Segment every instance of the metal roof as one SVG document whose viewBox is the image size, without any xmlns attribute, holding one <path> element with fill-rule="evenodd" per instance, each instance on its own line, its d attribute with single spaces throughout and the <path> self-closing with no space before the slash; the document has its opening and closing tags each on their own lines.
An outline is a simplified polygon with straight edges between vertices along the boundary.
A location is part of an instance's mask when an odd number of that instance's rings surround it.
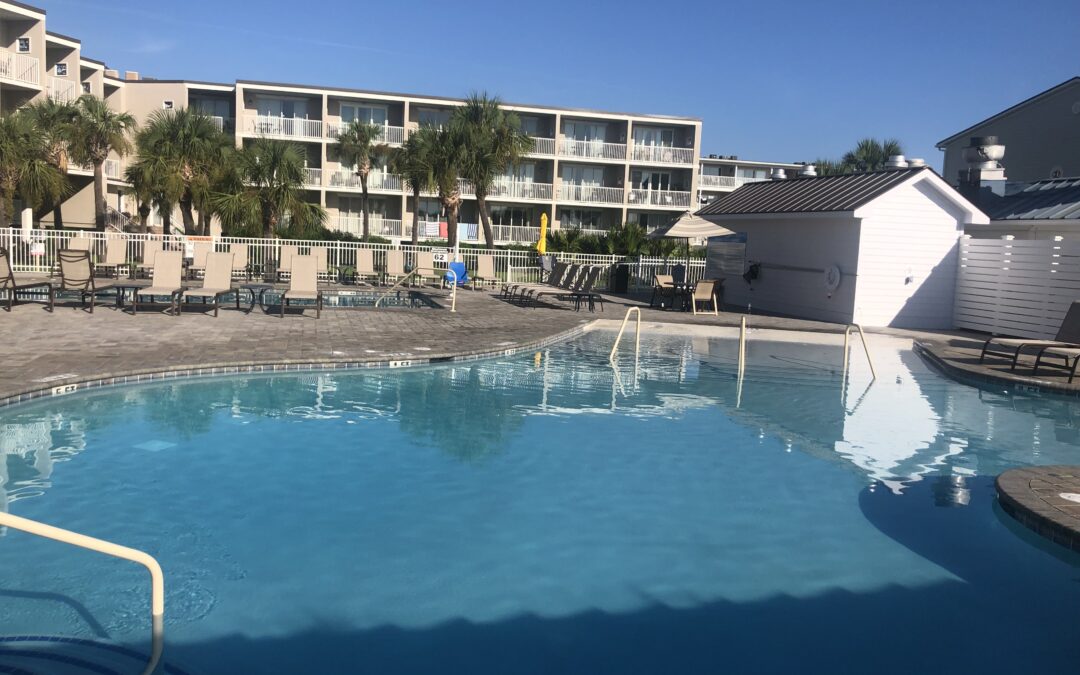
<svg viewBox="0 0 1080 675">
<path fill-rule="evenodd" d="M 913 168 L 828 176 L 806 177 L 759 182 L 745 184 L 724 197 L 716 200 L 698 211 L 699 215 L 787 214 L 821 212 L 847 212 L 852 211 L 883 194 L 917 173 L 924 171 L 933 171 L 928 167 Z"/>
<path fill-rule="evenodd" d="M 1080 220 L 1080 177 L 1073 177 L 1040 181 L 1032 183 L 1021 191 L 998 199 L 985 206 L 992 220 Z"/>
</svg>

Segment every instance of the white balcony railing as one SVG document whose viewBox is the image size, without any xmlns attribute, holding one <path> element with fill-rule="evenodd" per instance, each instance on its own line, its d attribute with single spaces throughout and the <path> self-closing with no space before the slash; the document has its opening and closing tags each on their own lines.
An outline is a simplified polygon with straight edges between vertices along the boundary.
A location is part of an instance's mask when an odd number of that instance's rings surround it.
<svg viewBox="0 0 1080 675">
<path fill-rule="evenodd" d="M 624 204 L 624 192 L 622 188 L 587 185 L 568 183 L 562 183 L 559 190 L 559 200 L 603 204 Z"/>
<path fill-rule="evenodd" d="M 496 244 L 529 244 L 537 242 L 539 237 L 539 227 L 496 225 L 492 225 L 492 233 Z"/>
<path fill-rule="evenodd" d="M 629 204 L 634 205 L 643 205 L 676 208 L 689 208 L 691 204 L 692 192 L 664 190 L 640 189 L 632 189 L 629 195 Z"/>
<path fill-rule="evenodd" d="M 250 115 L 245 118 L 244 132 L 253 135 L 271 137 L 309 139 L 321 139 L 323 135 L 323 121 L 303 118 L 259 115 Z"/>
<path fill-rule="evenodd" d="M 41 85 L 39 59 L 23 54 L 17 53 L 4 49 L 0 49 L 0 80 L 4 80 L 33 85 Z"/>
<path fill-rule="evenodd" d="M 534 147 L 531 154 L 536 155 L 555 156 L 555 139 L 549 138 L 533 137 Z"/>
<path fill-rule="evenodd" d="M 579 157 L 595 159 L 620 160 L 626 160 L 626 145 L 592 140 L 587 141 L 568 139 L 564 138 L 560 145 L 560 156 Z"/>
<path fill-rule="evenodd" d="M 322 168 L 305 168 L 304 185 L 312 187 L 322 187 Z"/>
<path fill-rule="evenodd" d="M 683 148 L 652 145 L 645 145 L 633 144 L 631 152 L 632 161 L 662 164 L 694 164 L 695 160 L 693 148 Z"/>
<path fill-rule="evenodd" d="M 49 75 L 47 85 L 47 95 L 51 99 L 61 103 L 67 103 L 75 100 L 78 96 L 75 82 Z"/>
<path fill-rule="evenodd" d="M 500 178 L 493 183 L 488 196 L 493 199 L 524 200 L 534 200 L 551 201 L 553 192 L 553 184 L 514 180 L 507 178 Z"/>
<path fill-rule="evenodd" d="M 214 126 L 220 131 L 227 132 L 231 134 L 233 130 L 233 119 L 219 116 L 208 116 Z"/>
<path fill-rule="evenodd" d="M 382 125 L 382 133 L 376 142 L 392 145 L 401 145 L 404 141 L 405 135 L 405 131 L 404 127 L 386 125 Z M 348 123 L 337 121 L 327 122 L 326 129 L 326 136 L 329 140 L 334 141 Z"/>
<path fill-rule="evenodd" d="M 704 189 L 723 188 L 735 188 L 747 183 L 766 181 L 770 179 L 764 177 L 760 178 L 752 177 L 728 176 L 705 175 L 703 174 L 699 176 L 699 186 Z"/>
<path fill-rule="evenodd" d="M 402 220 L 389 219 L 376 215 L 369 215 L 369 231 L 372 235 L 391 238 L 398 238 L 411 237 L 411 227 L 406 235 Z M 362 237 L 363 231 L 363 215 L 340 215 L 338 221 L 338 230 Z"/>
<path fill-rule="evenodd" d="M 402 180 L 398 175 L 381 172 L 371 172 L 367 178 L 369 192 L 400 192 L 402 188 Z M 330 175 L 330 188 L 362 191 L 360 177 L 350 170 L 337 170 Z"/>
</svg>

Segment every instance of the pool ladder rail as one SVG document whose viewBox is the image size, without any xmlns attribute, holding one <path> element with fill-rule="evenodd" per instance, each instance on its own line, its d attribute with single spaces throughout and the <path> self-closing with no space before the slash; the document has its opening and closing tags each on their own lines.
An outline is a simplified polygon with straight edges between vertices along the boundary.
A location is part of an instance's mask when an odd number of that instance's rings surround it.
<svg viewBox="0 0 1080 675">
<path fill-rule="evenodd" d="M 161 660 L 164 646 L 163 628 L 164 602 L 164 577 L 161 567 L 155 558 L 142 551 L 10 514 L 5 512 L 0 512 L 0 526 L 22 531 L 31 534 L 140 564 L 149 571 L 151 579 L 151 613 L 152 639 L 151 656 L 142 675 L 150 675 L 155 672 Z"/>
<path fill-rule="evenodd" d="M 397 282 L 389 289 L 380 295 L 376 300 L 373 308 L 378 308 L 380 303 L 394 291 L 412 278 L 418 275 L 421 270 L 417 269 L 410 272 Z M 456 314 L 456 301 L 458 286 L 458 278 L 455 271 L 448 268 L 447 272 L 453 275 L 453 285 L 451 293 L 451 312 Z"/>
<path fill-rule="evenodd" d="M 641 325 L 641 309 L 635 306 L 628 308 L 615 341 L 609 355 L 609 361 L 613 363 L 615 361 L 619 346 L 631 314 L 636 313 L 636 330 L 635 353 L 635 359 L 639 357 L 640 349 Z"/>
</svg>

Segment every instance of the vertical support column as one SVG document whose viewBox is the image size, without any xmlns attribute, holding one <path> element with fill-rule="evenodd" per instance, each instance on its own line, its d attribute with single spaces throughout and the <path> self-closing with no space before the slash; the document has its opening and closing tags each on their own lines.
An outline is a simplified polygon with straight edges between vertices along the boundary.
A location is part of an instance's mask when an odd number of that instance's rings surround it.
<svg viewBox="0 0 1080 675">
<path fill-rule="evenodd" d="M 321 115 L 323 133 L 320 142 L 320 179 L 319 196 L 320 204 L 325 210 L 327 203 L 326 187 L 327 183 L 327 146 L 328 142 L 327 135 L 329 116 L 328 94 L 324 92 L 321 97 L 322 108 Z M 336 225 L 333 229 L 337 229 Z"/>
<path fill-rule="evenodd" d="M 561 113 L 555 113 L 554 131 L 553 136 L 555 144 L 552 168 L 552 200 L 550 205 L 549 222 L 549 230 L 554 229 L 558 229 L 557 224 L 557 215 L 556 211 L 559 206 L 559 197 L 561 189 L 560 153 L 563 140 L 562 130 Z"/>
<path fill-rule="evenodd" d="M 626 151 L 624 165 L 623 196 L 623 203 L 621 211 L 621 220 L 619 224 L 626 224 L 628 216 L 628 199 L 631 186 L 630 180 L 631 176 L 632 149 L 633 127 L 633 121 L 628 118 L 626 122 Z"/>
</svg>

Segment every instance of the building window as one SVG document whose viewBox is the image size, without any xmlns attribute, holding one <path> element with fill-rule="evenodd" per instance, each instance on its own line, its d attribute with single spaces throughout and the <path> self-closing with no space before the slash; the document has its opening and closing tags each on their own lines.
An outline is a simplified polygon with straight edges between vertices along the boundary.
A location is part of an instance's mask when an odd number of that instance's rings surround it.
<svg viewBox="0 0 1080 675">
<path fill-rule="evenodd" d="M 563 209 L 560 213 L 560 228 L 565 229 L 575 228 L 588 229 L 602 229 L 600 224 L 602 216 L 602 212 L 593 210 L 579 209 Z"/>
<path fill-rule="evenodd" d="M 91 83 L 89 82 L 83 82 L 82 85 L 82 91 L 87 94 L 91 94 Z"/>
<path fill-rule="evenodd" d="M 31 41 L 29 37 L 18 37 L 17 40 L 17 52 L 22 53 L 27 53 L 31 51 Z"/>
<path fill-rule="evenodd" d="M 61 77 L 65 77 L 68 73 L 67 64 L 65 63 L 57 63 L 55 66 L 55 72 L 56 76 Z"/>
<path fill-rule="evenodd" d="M 441 218 L 441 206 L 438 199 L 426 198 L 420 198 L 417 210 L 420 220 L 426 222 L 439 222 Z"/>
<path fill-rule="evenodd" d="M 420 126 L 442 127 L 449 122 L 450 115 L 450 111 L 440 109 L 419 107 L 417 110 L 417 119 Z"/>
<path fill-rule="evenodd" d="M 172 100 L 164 100 L 162 106 L 164 110 L 172 110 L 174 107 L 174 101 Z"/>
<path fill-rule="evenodd" d="M 341 104 L 341 119 L 344 124 L 348 124 L 357 119 L 362 123 L 375 124 L 386 126 L 388 119 L 388 112 L 386 106 L 359 105 L 351 104 Z"/>
</svg>

